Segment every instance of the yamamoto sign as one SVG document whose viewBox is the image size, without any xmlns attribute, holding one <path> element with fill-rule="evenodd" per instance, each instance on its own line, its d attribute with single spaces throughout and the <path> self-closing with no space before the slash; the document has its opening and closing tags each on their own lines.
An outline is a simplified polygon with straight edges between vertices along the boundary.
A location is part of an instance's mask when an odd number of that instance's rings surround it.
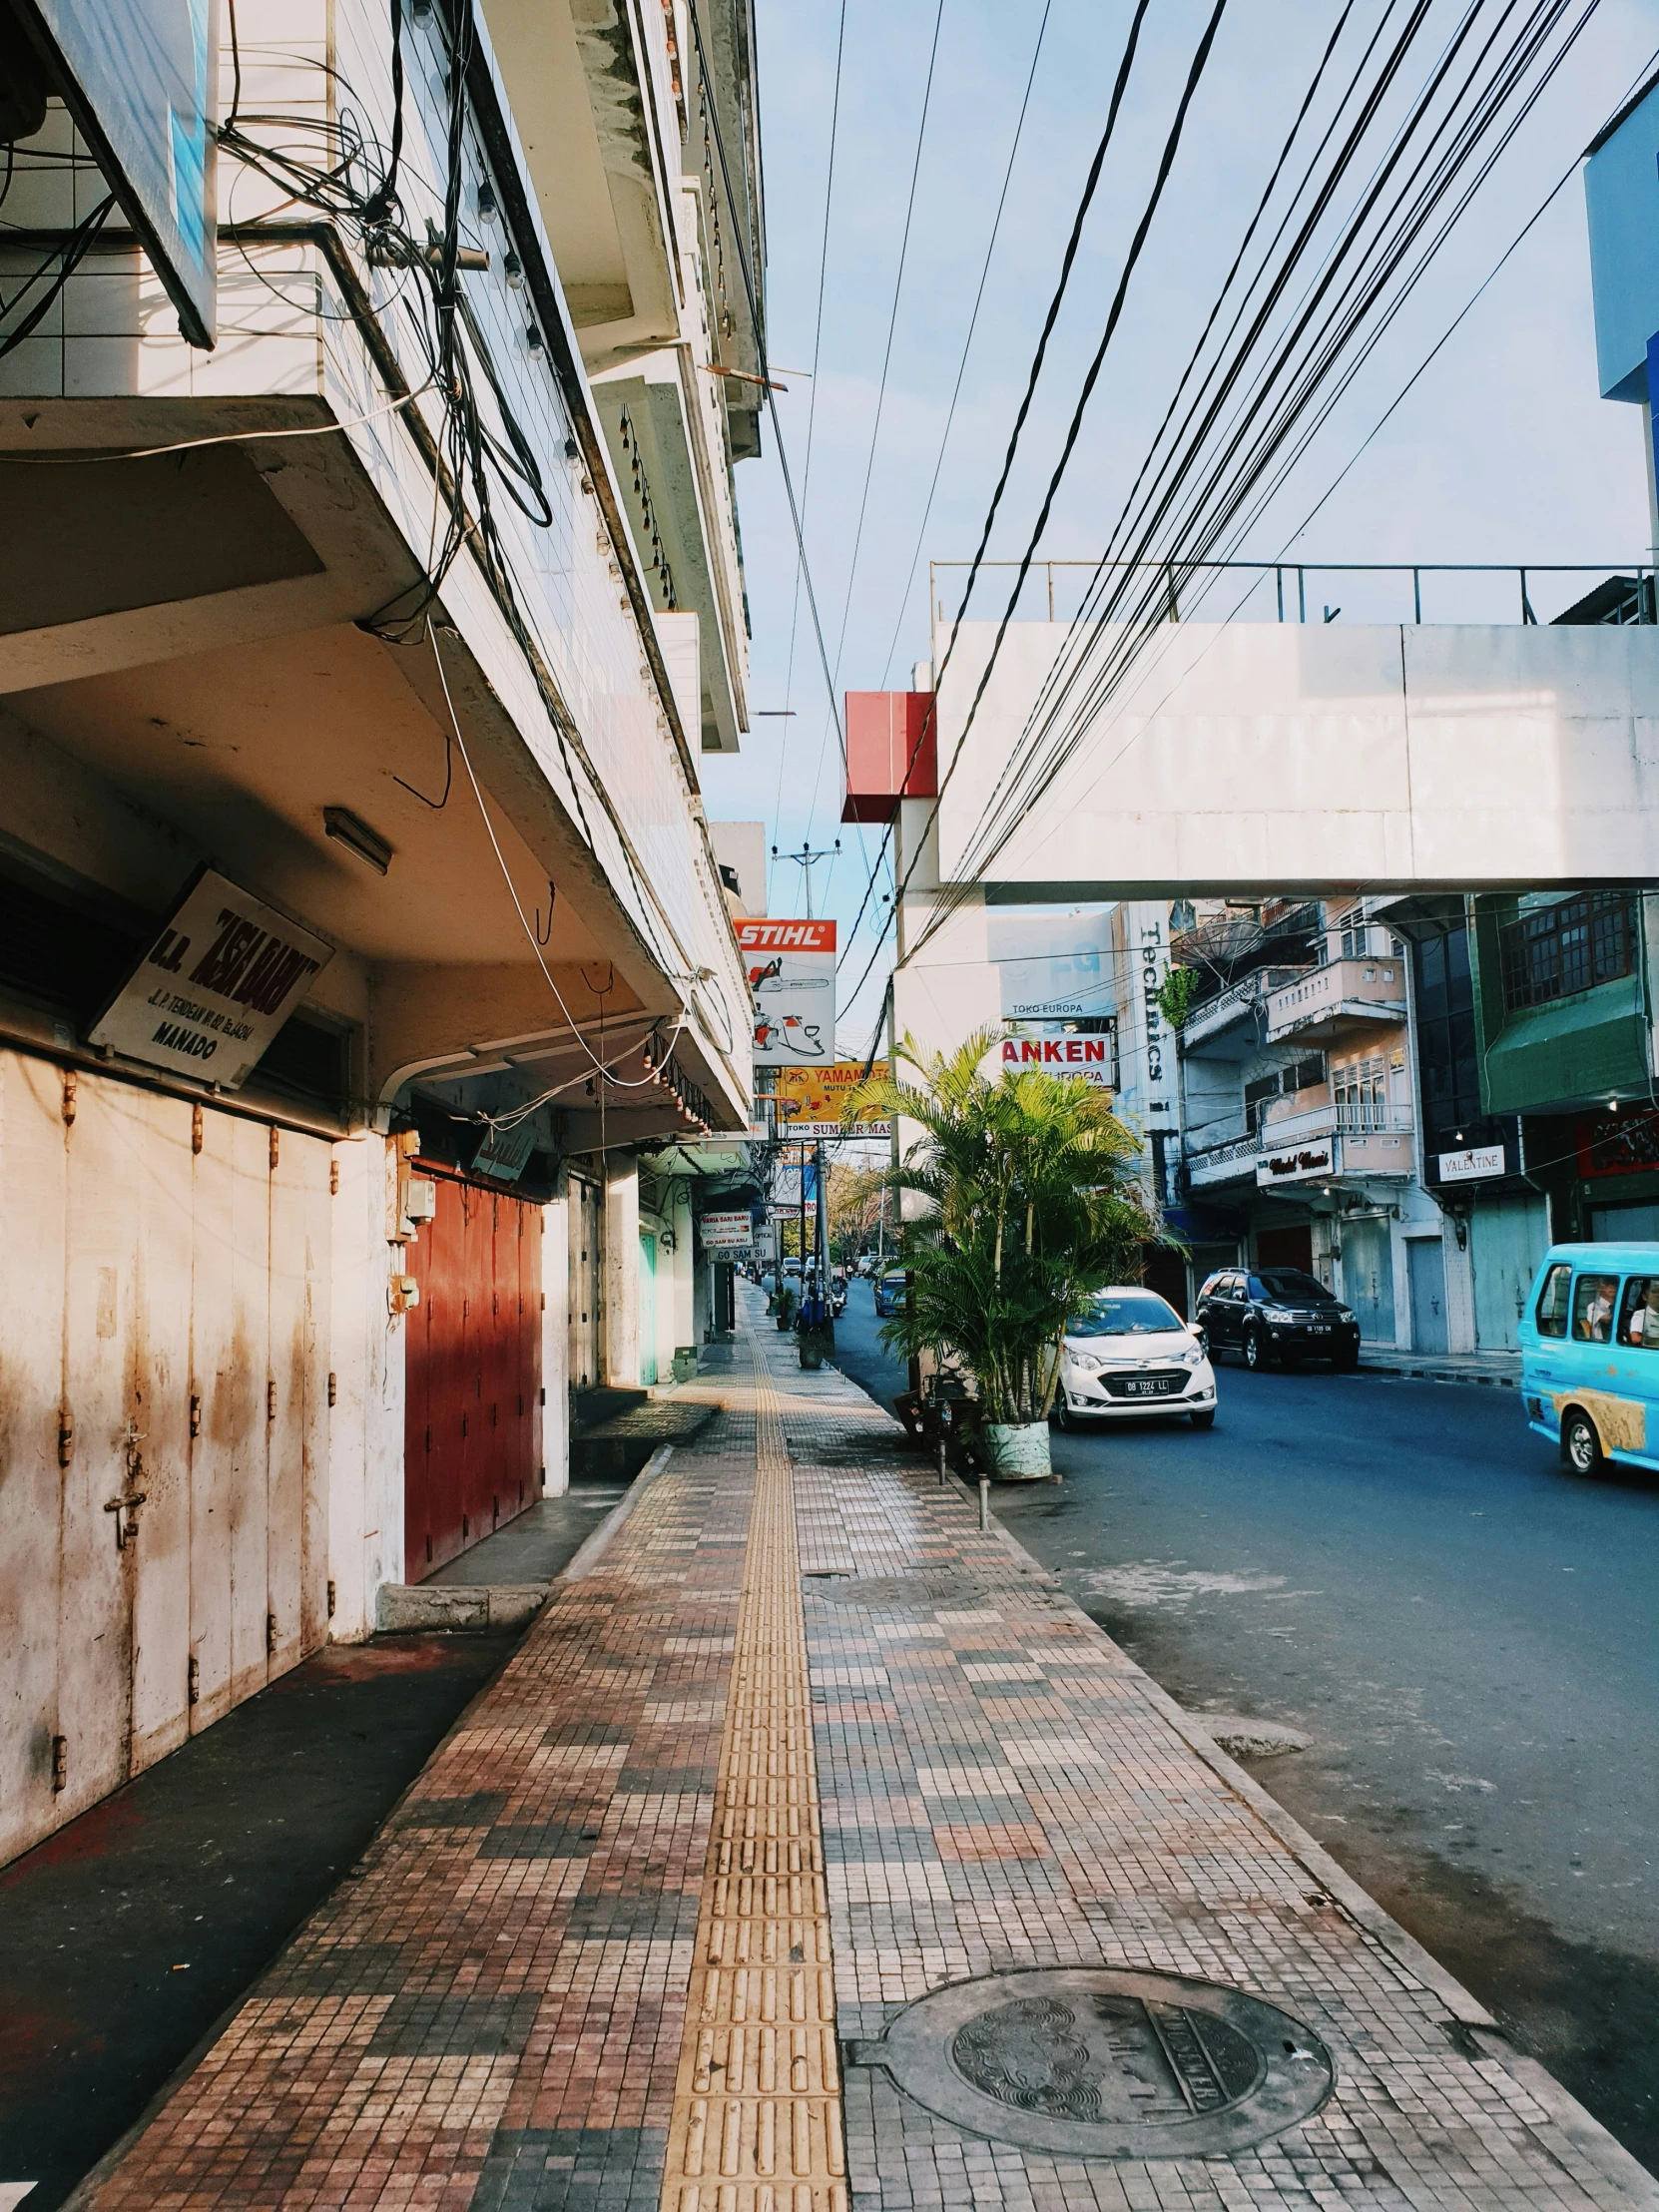
<svg viewBox="0 0 1659 2212">
<path fill-rule="evenodd" d="M 774 1093 L 777 1136 L 826 1138 L 842 1136 L 841 1112 L 846 1099 L 867 1077 L 862 1061 L 838 1061 L 827 1067 L 789 1067 L 779 1069 Z M 861 1111 L 850 1134 L 876 1138 L 890 1135 L 890 1123 L 867 1108 Z M 872 1079 L 886 1078 L 887 1062 L 873 1061 L 867 1071 Z"/>
<path fill-rule="evenodd" d="M 241 1086 L 311 982 L 333 956 L 333 948 L 210 869 L 200 875 L 135 971 L 88 1034 L 91 1044 L 228 1090 Z"/>
<path fill-rule="evenodd" d="M 806 1063 L 830 1064 L 834 1061 L 836 923 L 832 920 L 752 918 L 737 920 L 739 943 L 752 996 L 754 1064 L 761 1067 L 792 1067 Z"/>
</svg>

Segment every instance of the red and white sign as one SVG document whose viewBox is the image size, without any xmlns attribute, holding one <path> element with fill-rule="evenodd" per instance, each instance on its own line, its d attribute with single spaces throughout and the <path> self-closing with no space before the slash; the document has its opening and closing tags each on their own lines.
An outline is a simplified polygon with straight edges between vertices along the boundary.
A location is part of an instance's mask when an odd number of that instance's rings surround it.
<svg viewBox="0 0 1659 2212">
<path fill-rule="evenodd" d="M 756 917 L 739 919 L 736 924 L 753 1006 L 753 1059 L 758 1067 L 783 1067 L 830 1063 L 835 1060 L 835 975 L 836 925 L 833 919 L 780 919 Z"/>
<path fill-rule="evenodd" d="M 698 1229 L 704 1250 L 730 1252 L 750 1249 L 753 1241 L 752 1217 L 748 1209 L 738 1212 L 707 1213 L 698 1218 Z"/>
<path fill-rule="evenodd" d="M 991 1077 L 1037 1067 L 1053 1075 L 1077 1078 L 1097 1087 L 1115 1091 L 1118 1086 L 1115 1033 L 1083 1034 L 1060 1030 L 1033 1033 L 1022 1031 L 1002 1037 L 984 1065 L 984 1072 Z"/>
</svg>

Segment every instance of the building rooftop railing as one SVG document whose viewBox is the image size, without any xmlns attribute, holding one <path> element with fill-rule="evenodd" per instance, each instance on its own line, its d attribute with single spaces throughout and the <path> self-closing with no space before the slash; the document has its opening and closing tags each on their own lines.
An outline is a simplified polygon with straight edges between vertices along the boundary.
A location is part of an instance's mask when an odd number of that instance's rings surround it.
<svg viewBox="0 0 1659 2212">
<path fill-rule="evenodd" d="M 1162 580 L 1159 594 L 1167 619 L 1212 621 L 1450 623 L 1545 625 L 1652 626 L 1656 619 L 1656 570 L 1643 562 L 1490 564 L 1460 563 L 1270 562 L 1230 560 L 1183 563 L 1113 562 L 1109 567 Z M 1025 620 L 1074 620 L 1098 564 L 1084 559 L 1033 562 L 1015 612 Z M 956 610 L 939 596 L 938 573 L 968 568 L 967 561 L 933 561 L 932 603 L 939 621 L 952 622 Z M 983 569 L 1012 569 L 1014 561 L 987 561 Z"/>
</svg>

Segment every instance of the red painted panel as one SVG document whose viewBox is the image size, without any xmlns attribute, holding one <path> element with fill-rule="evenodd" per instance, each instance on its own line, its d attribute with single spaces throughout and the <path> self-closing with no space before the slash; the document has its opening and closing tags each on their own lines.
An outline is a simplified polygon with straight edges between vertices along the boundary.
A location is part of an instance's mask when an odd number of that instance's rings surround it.
<svg viewBox="0 0 1659 2212">
<path fill-rule="evenodd" d="M 937 744 L 933 694 L 909 692 L 846 693 L 845 697 L 846 789 L 842 822 L 890 822 L 895 818 L 900 798 L 931 798 L 937 795 Z"/>
<path fill-rule="evenodd" d="M 409 1317 L 406 1359 L 405 1578 L 416 1582 L 531 1504 L 540 1489 L 534 1454 L 539 1386 L 539 1207 L 439 1174 L 436 1216 L 405 1254 L 405 1269 L 421 1285 L 421 1303 Z"/>
</svg>

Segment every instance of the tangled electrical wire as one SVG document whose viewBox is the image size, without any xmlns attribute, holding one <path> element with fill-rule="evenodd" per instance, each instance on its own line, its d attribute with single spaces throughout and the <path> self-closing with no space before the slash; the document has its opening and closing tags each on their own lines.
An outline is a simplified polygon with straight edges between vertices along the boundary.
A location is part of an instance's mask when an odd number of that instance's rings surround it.
<svg viewBox="0 0 1659 2212">
<path fill-rule="evenodd" d="M 444 38 L 441 198 L 420 226 L 406 204 L 423 186 L 404 163 L 404 0 L 390 0 L 391 126 L 384 140 L 365 122 L 366 107 L 336 69 L 329 68 L 336 95 L 331 117 L 263 113 L 245 109 L 235 3 L 228 7 L 234 95 L 219 141 L 223 150 L 274 187 L 284 205 L 315 210 L 351 242 L 371 268 L 399 272 L 389 304 L 406 309 L 397 327 L 412 331 L 437 405 L 430 542 L 420 576 L 358 625 L 389 643 L 406 646 L 432 636 L 432 613 L 447 577 L 464 550 L 480 572 L 530 673 L 554 735 L 573 812 L 589 849 L 600 850 L 588 798 L 609 817 L 618 855 L 632 886 L 635 918 L 649 940 L 657 938 L 656 900 L 550 672 L 525 608 L 497 507 L 503 495 L 535 529 L 550 529 L 558 519 L 532 445 L 519 422 L 460 275 L 482 258 L 464 242 L 463 209 L 468 167 L 487 168 L 469 139 L 469 75 L 479 46 L 472 0 L 440 0 L 431 12 Z M 432 799 L 400 776 L 399 785 L 434 812 L 449 804 L 457 728 L 446 680 L 445 768 L 440 796 Z M 672 975 L 694 964 L 658 945 L 658 959 Z M 549 975 L 548 980 L 575 1036 L 587 1042 Z M 596 1074 L 607 1082 L 623 1082 L 587 1048 Z M 526 334 L 534 350 L 545 342 L 532 323 Z M 566 437 L 565 459 L 577 458 L 575 441 Z"/>
</svg>

